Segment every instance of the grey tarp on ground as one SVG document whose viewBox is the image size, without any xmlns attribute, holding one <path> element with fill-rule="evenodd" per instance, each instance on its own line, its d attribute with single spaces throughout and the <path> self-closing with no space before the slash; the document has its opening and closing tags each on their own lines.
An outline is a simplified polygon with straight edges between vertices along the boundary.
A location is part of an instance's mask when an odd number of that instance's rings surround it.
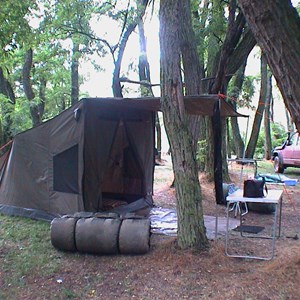
<svg viewBox="0 0 300 300">
<path fill-rule="evenodd" d="M 0 168 L 0 212 L 28 216 L 39 219 L 47 219 L 66 214 L 72 214 L 79 211 L 102 211 L 104 198 L 113 198 L 124 200 L 129 204 L 137 200 L 145 206 L 152 206 L 152 200 L 154 164 L 155 120 L 155 112 L 161 108 L 159 98 L 118 99 L 114 98 L 86 98 L 77 103 L 54 118 L 34 128 L 16 135 L 13 141 L 10 151 L 2 156 Z M 221 116 L 240 116 L 223 99 L 219 99 L 215 94 L 205 96 L 190 96 L 184 99 L 187 113 L 194 114 L 211 115 L 214 103 L 219 100 L 221 104 Z"/>
<path fill-rule="evenodd" d="M 151 209 L 150 213 L 151 229 L 151 233 L 162 234 L 172 236 L 177 236 L 177 214 L 176 209 L 162 208 L 158 208 L 156 207 Z M 216 217 L 212 216 L 204 215 L 204 223 L 206 230 L 206 234 L 209 239 L 215 239 L 216 235 Z M 226 217 L 218 217 L 218 226 L 217 230 L 218 236 L 221 235 L 225 236 L 226 232 L 226 225 L 227 221 Z M 229 218 L 228 228 L 233 229 L 237 227 L 241 222 L 237 219 Z"/>
</svg>

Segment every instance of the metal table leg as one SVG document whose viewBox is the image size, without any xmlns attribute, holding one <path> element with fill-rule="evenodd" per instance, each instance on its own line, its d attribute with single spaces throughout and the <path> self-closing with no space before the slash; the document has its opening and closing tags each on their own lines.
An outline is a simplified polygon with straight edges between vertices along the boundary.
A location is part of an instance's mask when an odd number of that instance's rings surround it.
<svg viewBox="0 0 300 300">
<path fill-rule="evenodd" d="M 244 255 L 240 255 L 230 254 L 228 250 L 229 240 L 229 211 L 230 201 L 228 201 L 227 206 L 227 219 L 226 226 L 225 247 L 225 251 L 226 255 L 230 257 L 241 258 L 257 259 L 262 260 L 269 260 L 273 259 L 275 251 L 275 245 L 277 226 L 278 205 L 280 205 L 279 220 L 279 236 L 280 234 L 281 210 L 281 203 L 279 203 L 275 204 L 274 222 L 273 223 L 271 236 L 263 236 L 258 237 L 253 235 L 249 236 L 242 235 L 241 231 L 241 236 L 245 238 L 251 238 L 272 239 L 271 249 L 271 253 L 270 256 L 266 257 L 258 256 Z M 242 215 L 240 215 L 240 227 L 242 224 Z"/>
</svg>

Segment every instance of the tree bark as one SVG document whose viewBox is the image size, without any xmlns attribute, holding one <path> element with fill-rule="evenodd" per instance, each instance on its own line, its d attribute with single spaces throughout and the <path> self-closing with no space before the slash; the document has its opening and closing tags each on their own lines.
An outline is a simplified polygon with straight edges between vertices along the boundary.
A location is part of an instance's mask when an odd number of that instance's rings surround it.
<svg viewBox="0 0 300 300">
<path fill-rule="evenodd" d="M 244 28 L 245 22 L 244 16 L 240 13 L 235 20 L 236 7 L 235 0 L 230 0 L 230 11 L 229 18 L 228 27 L 226 35 L 224 42 L 222 46 L 221 52 L 215 79 L 211 88 L 209 92 L 212 94 L 216 94 L 220 92 L 224 92 L 224 83 L 228 82 L 226 79 L 226 69 L 228 65 L 229 59 L 238 43 L 241 37 Z"/>
<path fill-rule="evenodd" d="M 262 53 L 261 58 L 261 83 L 259 100 L 258 105 L 255 116 L 251 133 L 249 142 L 248 143 L 245 156 L 247 158 L 253 158 L 261 126 L 264 111 L 265 111 L 266 102 L 267 88 L 267 64 L 265 56 Z"/>
<path fill-rule="evenodd" d="M 2 120 L 0 120 L 0 125 L 1 129 L 0 136 L 0 145 L 4 145 L 5 144 L 10 140 L 11 140 L 13 136 L 12 131 L 12 124 L 11 113 L 12 113 L 14 109 L 15 100 L 15 95 L 12 87 L 10 83 L 5 77 L 3 71 L 3 70 L 0 66 L 0 93 L 7 97 L 10 101 L 7 103 L 3 103 L 5 102 L 1 101 Z"/>
<path fill-rule="evenodd" d="M 182 30 L 180 40 L 180 48 L 182 55 L 182 60 L 184 73 L 185 91 L 185 95 L 198 95 L 203 93 L 201 86 L 201 81 L 204 76 L 204 70 L 200 63 L 199 56 L 197 52 L 197 47 L 195 38 L 195 34 L 193 30 L 192 22 L 191 13 L 190 1 L 182 1 L 182 9 L 181 26 Z M 204 138 L 204 136 L 201 137 L 201 130 L 205 125 L 204 116 L 188 116 L 189 120 L 189 128 L 193 138 L 193 146 L 197 152 L 197 144 L 199 140 Z"/>
<path fill-rule="evenodd" d="M 15 104 L 16 100 L 14 92 L 12 87 L 10 83 L 5 77 L 3 71 L 3 70 L 0 66 L 0 93 L 4 95 L 9 99 L 12 104 Z"/>
<path fill-rule="evenodd" d="M 270 127 L 271 119 L 271 113 L 270 108 L 272 97 L 272 76 L 268 71 L 266 81 L 267 79 L 267 85 L 266 102 L 264 116 L 264 131 L 265 135 L 264 152 L 264 157 L 266 160 L 270 160 L 272 156 L 272 150 L 271 129 L 271 125 Z"/>
<path fill-rule="evenodd" d="M 241 136 L 238 122 L 237 117 L 232 117 L 230 118 L 232 137 L 234 147 L 234 151 L 238 159 L 243 157 L 244 149 L 245 146 Z M 233 86 L 233 90 L 230 96 L 234 98 L 234 99 L 238 99 L 239 96 L 242 89 L 244 79 L 244 75 L 246 66 L 247 59 L 246 58 L 243 64 L 238 71 L 235 78 L 234 77 Z M 237 105 L 236 101 L 232 100 L 234 101 L 230 101 L 232 106 L 236 109 Z"/>
<path fill-rule="evenodd" d="M 300 64 L 300 19 L 297 11 L 292 5 L 290 0 L 237 0 L 256 39 L 267 59 L 268 64 L 277 82 L 285 103 L 298 130 L 300 130 L 300 90 L 299 86 L 300 78 L 299 68 Z"/>
<path fill-rule="evenodd" d="M 202 199 L 195 154 L 192 144 L 192 137 L 188 129 L 188 119 L 185 111 L 183 99 L 183 89 L 180 64 L 181 62 L 180 43 L 181 29 L 180 25 L 181 13 L 181 3 L 188 0 L 160 0 L 160 35 L 161 61 L 161 103 L 164 116 L 164 121 L 169 139 L 170 143 L 174 172 L 177 203 L 178 227 L 178 246 L 183 249 L 185 248 L 204 249 L 208 247 L 208 241 L 205 232 L 202 204 Z"/>
<path fill-rule="evenodd" d="M 256 44 L 256 41 L 253 34 L 252 34 L 251 30 L 247 29 L 246 30 L 244 35 L 243 33 L 242 39 L 234 50 L 232 54 L 229 59 L 229 61 L 226 67 L 227 81 L 232 77 L 232 74 L 235 74 L 239 69 L 247 60 L 248 57 L 250 53 Z"/>
<path fill-rule="evenodd" d="M 149 86 L 141 86 L 141 95 L 144 96 L 154 96 L 151 85 L 151 79 L 150 68 L 148 60 L 147 51 L 147 44 L 144 29 L 144 24 L 142 19 L 141 19 L 138 24 L 139 39 L 139 43 L 140 51 L 138 68 L 139 74 L 139 78 L 141 82 L 145 81 L 145 82 L 149 83 Z"/>
<path fill-rule="evenodd" d="M 120 42 L 118 46 L 118 53 L 117 58 L 114 62 L 114 66 L 115 66 L 113 73 L 112 87 L 113 91 L 114 97 L 123 97 L 122 88 L 120 80 L 121 65 L 127 43 L 130 36 L 144 16 L 147 4 L 148 4 L 148 0 L 146 0 L 141 2 L 138 10 L 138 14 L 135 19 L 130 21 L 126 18 L 125 23 L 122 28 L 126 28 L 121 37 Z M 126 24 L 126 22 L 131 22 L 130 24 Z"/>
<path fill-rule="evenodd" d="M 25 55 L 25 59 L 22 72 L 22 78 L 24 91 L 26 98 L 30 101 L 32 101 L 35 97 L 35 95 L 32 86 L 30 74 L 31 72 L 33 61 L 33 51 L 32 49 L 28 49 Z"/>
<path fill-rule="evenodd" d="M 294 130 L 294 126 L 291 120 L 291 118 L 288 110 L 286 108 L 285 111 L 287 122 L 287 128 L 289 132 L 293 132 Z"/>
<path fill-rule="evenodd" d="M 72 57 L 71 70 L 71 103 L 72 105 L 78 102 L 79 100 L 79 61 L 78 57 L 79 53 L 79 44 L 73 41 Z"/>
<path fill-rule="evenodd" d="M 245 23 L 245 19 L 240 12 L 236 18 L 236 0 L 230 0 L 229 10 L 228 25 L 226 34 L 224 42 L 220 51 L 220 56 L 216 56 L 218 60 L 216 72 L 213 72 L 216 74 L 213 82 L 210 86 L 209 91 L 210 94 L 226 93 L 228 81 L 229 80 L 226 76 L 226 71 L 229 61 L 229 59 L 237 46 L 240 39 L 242 35 Z M 229 179 L 228 167 L 226 159 L 227 159 L 226 134 L 226 120 L 223 118 L 222 122 L 224 126 L 222 126 L 222 166 L 224 181 L 228 181 Z M 213 160 L 210 159 L 211 154 L 209 152 L 206 162 L 207 177 L 209 179 L 213 178 L 214 174 L 213 173 L 215 169 L 213 164 Z M 208 136 L 208 140 L 213 140 L 212 136 Z M 211 147 L 213 148 L 213 144 Z"/>
<path fill-rule="evenodd" d="M 33 103 L 34 97 L 35 99 L 35 94 L 32 85 L 31 76 L 30 76 L 33 64 L 33 49 L 28 49 L 25 55 L 25 59 L 22 71 L 22 79 L 24 91 L 26 97 L 30 104 L 30 113 L 33 127 L 34 127 L 38 125 L 42 122 L 42 116 L 40 111 L 39 108 L 40 103 L 38 104 Z"/>
<path fill-rule="evenodd" d="M 150 96 L 148 95 L 154 96 L 154 94 L 151 85 L 151 79 L 150 68 L 147 55 L 147 44 L 145 35 L 144 30 L 144 24 L 142 19 L 141 19 L 138 25 L 139 33 L 139 42 L 140 50 L 138 70 L 139 70 L 139 78 L 141 82 L 146 82 L 150 84 L 147 86 L 142 86 L 141 84 L 141 95 L 144 96 Z M 157 159 L 161 160 L 162 141 L 161 128 L 158 112 L 156 112 L 155 117 L 156 139 Z M 142 1 L 144 0 L 139 0 Z"/>
<path fill-rule="evenodd" d="M 42 118 L 44 113 L 46 100 L 46 91 L 47 81 L 44 77 L 40 78 L 39 93 L 39 97 L 40 101 L 38 105 L 37 105 L 40 118 L 40 122 L 42 122 Z"/>
<path fill-rule="evenodd" d="M 119 45 L 118 56 L 114 64 L 115 66 L 113 73 L 113 81 L 112 85 L 113 93 L 114 97 L 123 97 L 122 88 L 120 81 L 120 76 L 122 60 L 123 58 L 127 42 L 129 38 L 129 37 L 136 27 L 137 23 L 136 22 L 129 25 L 122 38 Z"/>
</svg>

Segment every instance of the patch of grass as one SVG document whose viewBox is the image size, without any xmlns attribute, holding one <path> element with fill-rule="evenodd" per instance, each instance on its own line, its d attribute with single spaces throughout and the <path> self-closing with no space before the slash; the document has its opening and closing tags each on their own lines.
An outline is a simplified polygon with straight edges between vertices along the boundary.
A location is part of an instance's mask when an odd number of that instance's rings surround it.
<svg viewBox="0 0 300 300">
<path fill-rule="evenodd" d="M 2 278 L 4 285 L 4 291 L 8 286 L 10 290 L 15 290 L 25 285 L 25 278 L 33 274 L 47 275 L 55 271 L 59 264 L 59 258 L 56 253 L 51 244 L 50 237 L 50 223 L 17 217 L 12 217 L 0 215 L 0 257 Z"/>
<path fill-rule="evenodd" d="M 63 286 L 62 290 L 63 294 L 65 297 L 65 299 L 76 299 L 74 298 L 78 299 L 79 295 L 71 290 L 67 288 L 64 288 Z"/>
<path fill-rule="evenodd" d="M 274 170 L 273 165 L 271 161 L 261 160 L 263 161 L 258 161 L 257 163 L 258 169 L 258 173 L 266 174 L 267 173 L 272 173 L 270 174 L 274 173 Z"/>
</svg>

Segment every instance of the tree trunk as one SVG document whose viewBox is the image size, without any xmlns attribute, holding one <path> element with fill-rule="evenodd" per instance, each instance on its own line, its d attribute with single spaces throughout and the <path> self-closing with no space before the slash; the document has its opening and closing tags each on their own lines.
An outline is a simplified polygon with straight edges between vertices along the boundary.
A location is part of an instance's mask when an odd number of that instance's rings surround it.
<svg viewBox="0 0 300 300">
<path fill-rule="evenodd" d="M 79 53 L 79 44 L 73 41 L 72 61 L 71 66 L 71 103 L 72 105 L 78 102 L 79 100 L 79 57 L 78 59 Z"/>
<path fill-rule="evenodd" d="M 236 0 L 230 0 L 229 10 L 228 25 L 225 39 L 220 52 L 220 56 L 218 57 L 217 69 L 215 73 L 216 74 L 213 82 L 210 87 L 209 92 L 210 94 L 226 93 L 228 81 L 229 80 L 226 76 L 226 70 L 231 56 L 241 37 L 244 28 L 245 20 L 241 12 L 236 18 Z M 226 123 L 225 118 L 222 122 L 222 139 L 223 137 L 222 146 L 222 167 L 224 180 L 228 182 L 229 178 L 227 160 L 226 133 Z M 206 170 L 210 173 L 207 173 L 209 179 L 214 177 L 212 173 L 214 170 L 213 163 L 208 156 Z M 213 141 L 212 137 L 208 137 L 208 140 Z"/>
<path fill-rule="evenodd" d="M 37 104 L 33 103 L 34 97 L 35 99 L 35 94 L 32 85 L 31 77 L 30 74 L 32 69 L 33 63 L 33 51 L 34 50 L 30 49 L 26 51 L 25 60 L 22 71 L 22 79 L 24 91 L 26 97 L 30 104 L 30 113 L 33 127 L 37 126 L 38 125 L 42 122 L 42 119 L 40 113 L 39 107 L 37 107 L 41 104 Z"/>
<path fill-rule="evenodd" d="M 3 71 L 3 70 L 0 66 L 0 93 L 6 96 L 10 101 L 10 103 L 15 104 L 16 99 L 15 96 L 13 89 L 10 83 L 5 77 Z"/>
<path fill-rule="evenodd" d="M 4 101 L 1 101 L 0 108 L 1 106 L 1 111 L 2 115 L 0 127 L 1 127 L 0 138 L 0 145 L 4 145 L 5 144 L 10 140 L 12 139 L 13 135 L 11 125 L 12 127 L 12 122 L 11 115 L 14 109 L 15 99 L 15 95 L 12 87 L 8 80 L 7 80 L 4 75 L 3 70 L 0 66 L 0 93 L 7 97 L 10 101 L 7 102 L 9 103 L 4 103 Z"/>
<path fill-rule="evenodd" d="M 231 42 L 231 46 L 226 46 L 223 55 L 217 55 L 217 58 L 223 57 L 223 62 L 227 62 L 225 66 L 219 63 L 219 71 L 217 76 L 223 76 L 221 81 L 218 79 L 218 86 L 215 84 L 214 86 L 210 85 L 215 89 L 210 92 L 218 93 L 218 89 L 223 89 L 219 91 L 225 93 L 226 93 L 227 84 L 231 78 L 245 62 L 251 51 L 256 43 L 251 31 L 247 30 L 245 34 L 243 34 L 242 39 L 236 47 L 234 46 L 237 42 L 237 38 L 236 34 L 228 33 L 228 36 L 231 36 L 233 40 L 227 39 L 227 43 L 230 44 Z M 244 148 L 244 144 L 240 136 L 239 132 L 239 128 L 237 118 L 231 118 L 231 122 L 233 133 L 233 138 L 236 143 L 237 152 L 242 155 Z M 210 145 L 210 151 L 207 152 L 206 166 L 205 167 L 206 173 L 209 180 L 213 180 L 213 159 L 212 161 L 213 154 L 209 153 L 213 150 L 213 145 Z M 241 14 L 239 18 L 236 22 L 238 23 L 234 26 L 232 25 L 230 26 L 231 30 L 237 30 L 240 35 L 241 33 L 240 27 L 239 23 L 243 22 Z M 224 173 L 224 179 L 229 177 L 228 172 L 226 157 L 226 149 L 223 156 L 223 165 L 225 166 Z M 212 137 L 208 135 L 207 139 L 211 141 Z M 213 70 L 212 74 L 217 73 L 217 70 Z M 236 103 L 232 103 L 235 108 L 236 108 Z M 226 55 L 230 55 L 230 56 L 226 58 Z M 232 17 L 230 22 L 233 22 Z M 209 130 L 208 133 L 213 131 Z M 224 131 L 226 137 L 226 131 Z M 226 69 L 224 73 L 224 68 Z M 215 65 L 218 65 L 216 62 Z"/>
<path fill-rule="evenodd" d="M 219 93 L 224 91 L 224 86 L 223 88 L 224 83 L 228 82 L 228 78 L 226 81 L 226 69 L 228 65 L 229 59 L 238 43 L 242 35 L 245 23 L 245 19 L 241 13 L 235 18 L 236 9 L 236 5 L 235 0 L 230 0 L 230 10 L 228 26 L 225 39 L 221 51 L 220 58 L 218 63 L 218 67 L 213 85 L 211 86 L 210 93 L 215 94 Z"/>
<path fill-rule="evenodd" d="M 138 24 L 139 39 L 139 43 L 140 51 L 138 68 L 139 72 L 139 77 L 140 81 L 144 81 L 150 84 L 151 83 L 151 79 L 150 68 L 147 55 L 147 46 L 146 39 L 144 31 L 144 24 L 142 18 Z M 154 96 L 151 85 L 147 86 L 142 86 L 141 84 L 141 95 L 144 96 Z"/>
<path fill-rule="evenodd" d="M 271 125 L 270 127 L 271 119 L 271 115 L 270 106 L 272 98 L 272 76 L 268 71 L 267 76 L 267 86 L 266 103 L 264 115 L 264 131 L 265 135 L 264 152 L 264 156 L 266 160 L 270 160 L 272 156 L 272 149 L 271 130 Z"/>
<path fill-rule="evenodd" d="M 151 83 L 151 79 L 150 68 L 147 55 L 147 46 L 146 39 L 144 31 L 144 24 L 142 19 L 141 19 L 138 25 L 139 33 L 139 40 L 140 50 L 138 70 L 139 70 L 139 78 L 141 82 L 145 81 L 149 83 Z M 161 131 L 161 127 L 158 113 L 156 112 L 155 116 L 156 138 L 157 159 L 161 161 L 162 140 Z M 154 96 L 154 94 L 151 85 L 147 86 L 141 86 L 141 95 L 144 96 L 150 96 L 148 95 Z"/>
<path fill-rule="evenodd" d="M 252 34 L 251 30 L 247 29 L 243 35 L 241 40 L 233 52 L 229 59 L 229 61 L 226 67 L 227 80 L 229 80 L 232 76 L 232 75 L 236 73 L 243 64 L 245 64 L 250 53 L 256 44 L 256 41 L 253 34 Z"/>
<path fill-rule="evenodd" d="M 287 109 L 285 109 L 285 111 L 287 122 L 287 126 L 288 132 L 293 132 L 294 130 L 294 126 L 291 120 L 290 115 Z"/>
<path fill-rule="evenodd" d="M 231 125 L 232 139 L 234 147 L 234 151 L 238 159 L 243 157 L 244 149 L 245 146 L 241 136 L 238 122 L 237 117 L 231 117 L 230 120 Z M 235 100 L 237 100 L 241 92 L 243 84 L 246 65 L 247 60 L 246 58 L 243 64 L 238 71 L 235 78 L 234 79 L 233 84 L 233 88 L 232 92 L 230 96 L 233 97 L 234 101 L 230 101 L 235 110 L 237 108 L 237 104 Z"/>
<path fill-rule="evenodd" d="M 180 42 L 181 31 L 180 24 L 182 8 L 181 4 L 188 0 L 160 0 L 160 37 L 161 59 L 161 103 L 164 116 L 164 121 L 169 139 L 171 149 L 174 172 L 177 203 L 178 227 L 178 244 L 180 248 L 206 249 L 208 245 L 208 241 L 205 232 L 202 204 L 202 199 L 195 154 L 192 144 L 192 137 L 188 129 L 188 119 L 185 111 L 183 99 L 183 90 L 180 63 L 181 63 Z"/>
<path fill-rule="evenodd" d="M 116 60 L 114 60 L 114 66 L 112 85 L 113 93 L 114 97 L 123 97 L 122 88 L 120 80 L 121 65 L 127 43 L 130 36 L 144 16 L 147 4 L 148 4 L 148 0 L 146 0 L 141 2 L 140 4 L 137 17 L 133 20 L 126 19 L 125 23 L 126 22 L 132 22 L 129 24 L 124 23 L 123 28 L 126 28 L 124 32 L 123 33 L 118 46 L 118 55 Z"/>
<path fill-rule="evenodd" d="M 44 112 L 46 100 L 46 88 L 47 82 L 45 78 L 41 78 L 40 80 L 39 91 L 39 97 L 40 101 L 38 105 L 37 105 L 40 118 L 40 122 L 42 122 L 42 120 Z"/>
<path fill-rule="evenodd" d="M 123 97 L 122 88 L 120 81 L 120 77 L 121 67 L 123 56 L 125 51 L 126 45 L 131 34 L 137 26 L 137 21 L 133 23 L 129 24 L 127 28 L 122 37 L 119 45 L 118 56 L 114 64 L 115 65 L 113 73 L 113 80 L 112 85 L 113 93 L 114 97 Z"/>
<path fill-rule="evenodd" d="M 182 55 L 182 60 L 184 73 L 185 91 L 185 95 L 198 95 L 203 93 L 201 86 L 201 81 L 204 76 L 204 70 L 200 63 L 199 56 L 197 52 L 197 47 L 195 38 L 195 34 L 193 30 L 192 22 L 191 13 L 190 1 L 182 1 L 182 16 L 180 20 L 182 29 L 180 40 L 180 48 Z M 197 152 L 197 144 L 199 140 L 205 138 L 201 136 L 201 129 L 205 124 L 203 116 L 194 116 L 190 115 L 192 116 L 188 116 L 189 120 L 189 128 L 193 138 L 193 146 Z"/>
<path fill-rule="evenodd" d="M 277 82 L 285 103 L 298 130 L 300 130 L 300 90 L 299 85 L 300 77 L 299 73 L 300 59 L 300 19 L 297 11 L 292 5 L 290 0 L 238 0 L 240 6 L 253 33 L 256 39 L 267 59 L 268 64 Z"/>
<path fill-rule="evenodd" d="M 30 109 L 31 117 L 33 121 L 33 126 L 36 126 L 42 123 L 42 120 L 44 112 L 46 97 L 46 80 L 43 78 L 40 79 L 39 90 L 39 100 L 37 104 L 34 104 L 30 106 Z"/>
<path fill-rule="evenodd" d="M 248 143 L 245 156 L 247 158 L 253 158 L 261 126 L 264 111 L 265 111 L 266 102 L 267 88 L 267 64 L 265 56 L 262 53 L 261 58 L 261 83 L 259 100 L 258 105 L 255 116 L 249 142 Z"/>
<path fill-rule="evenodd" d="M 32 86 L 30 75 L 32 67 L 33 61 L 33 53 L 32 49 L 28 49 L 25 55 L 25 59 L 22 72 L 22 78 L 24 91 L 26 98 L 30 101 L 32 101 L 35 97 L 35 95 Z"/>
</svg>

